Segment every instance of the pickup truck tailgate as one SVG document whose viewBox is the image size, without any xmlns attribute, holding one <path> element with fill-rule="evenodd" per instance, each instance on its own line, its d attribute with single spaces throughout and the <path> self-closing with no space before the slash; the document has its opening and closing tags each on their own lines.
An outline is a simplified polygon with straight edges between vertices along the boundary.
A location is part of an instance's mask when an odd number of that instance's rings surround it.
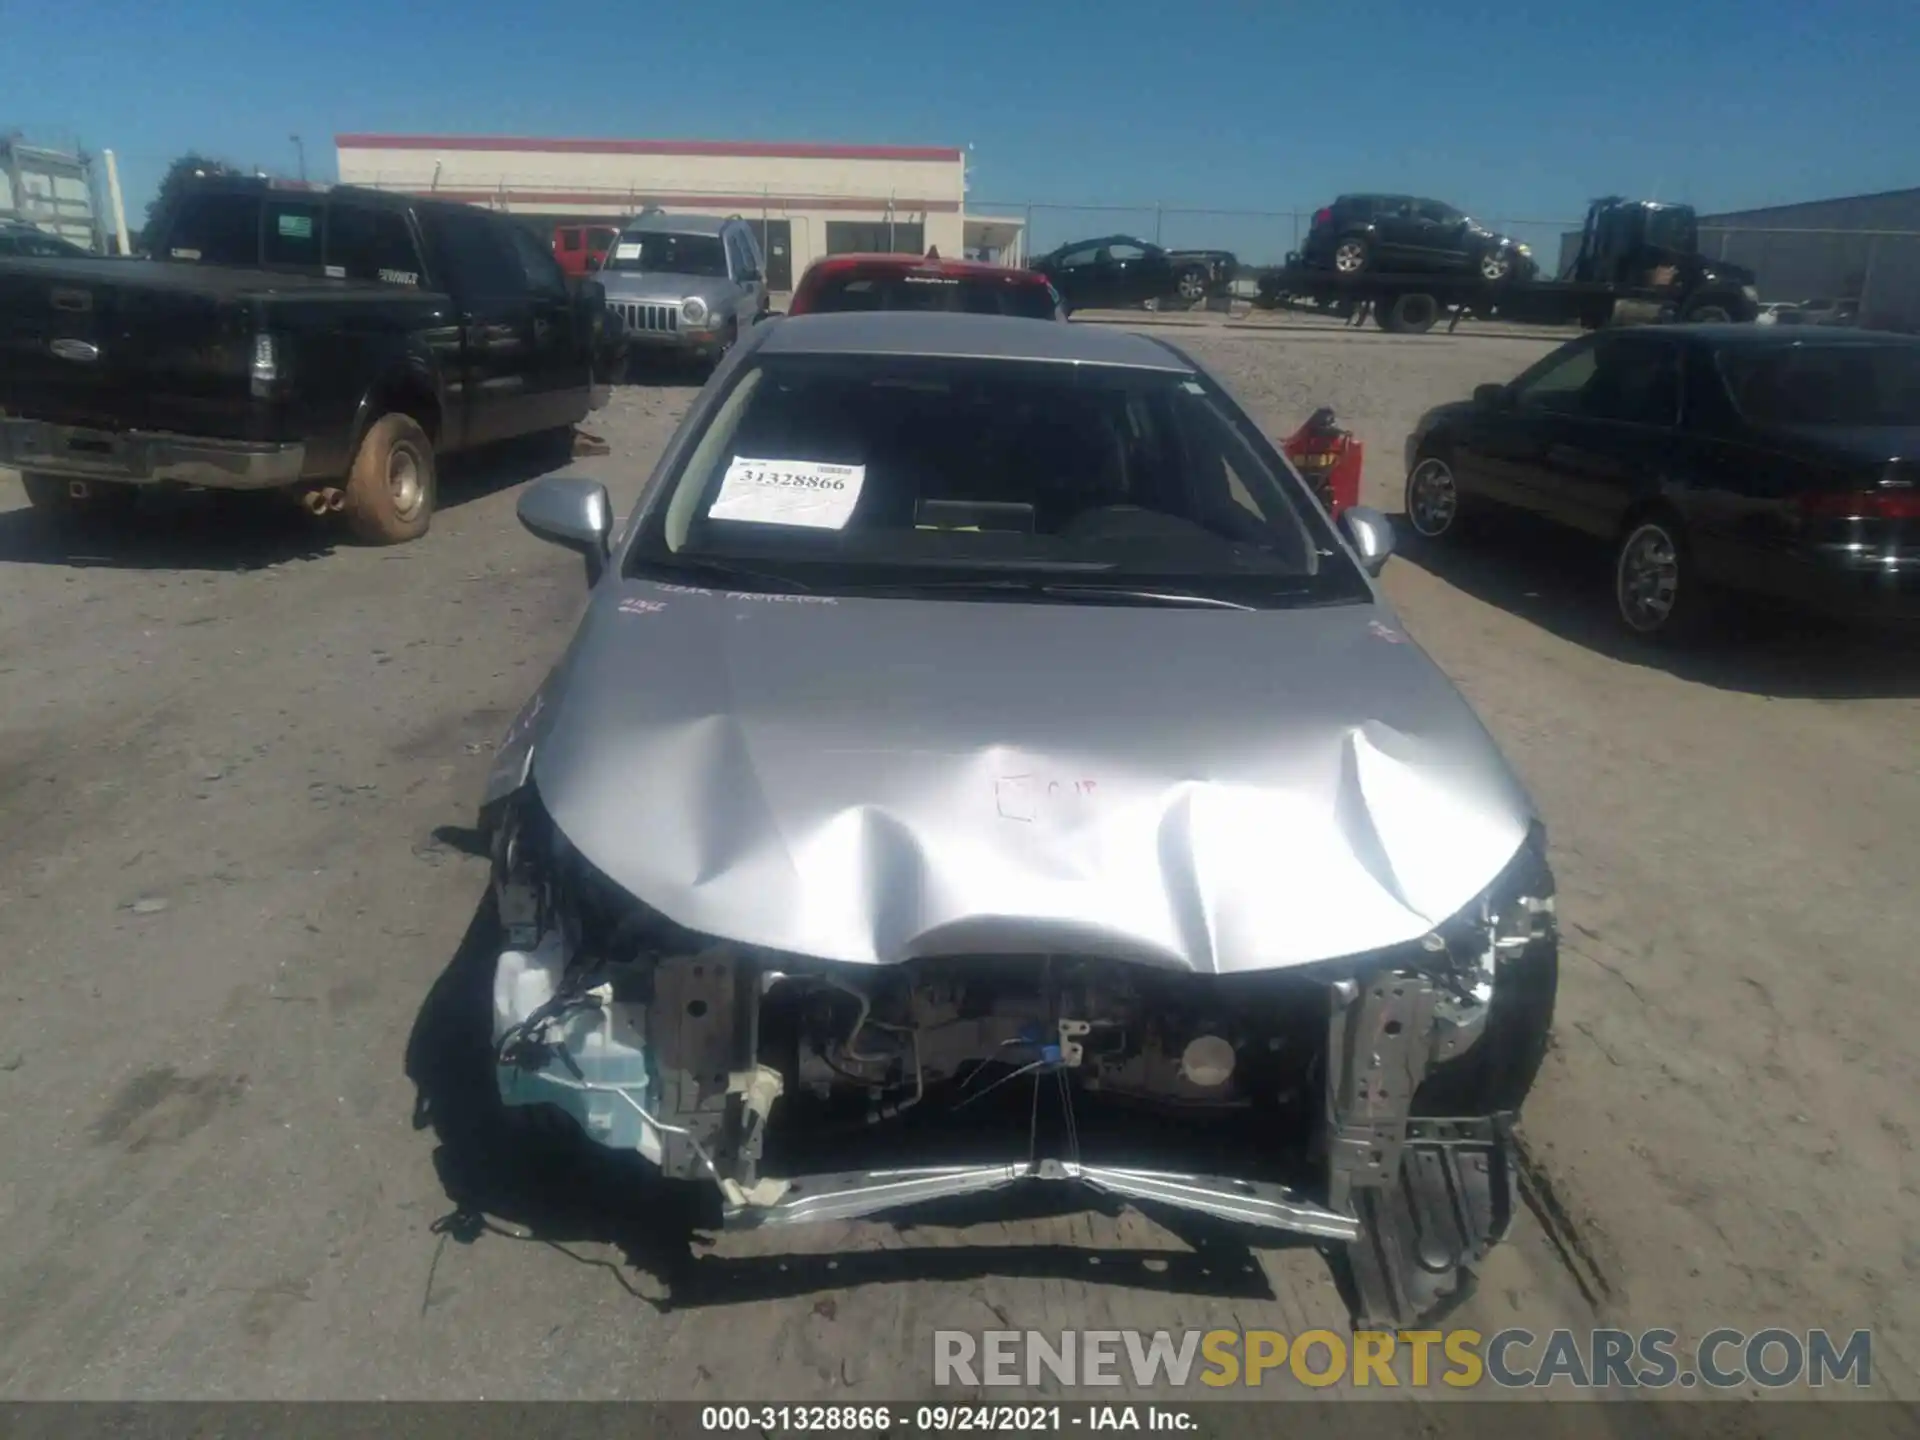
<svg viewBox="0 0 1920 1440">
<path fill-rule="evenodd" d="M 258 302 L 247 286 L 182 266 L 127 260 L 8 260 L 0 261 L 0 411 L 54 423 L 110 430 L 145 430 L 247 440 L 264 417 L 250 402 L 250 376 Z"/>
</svg>

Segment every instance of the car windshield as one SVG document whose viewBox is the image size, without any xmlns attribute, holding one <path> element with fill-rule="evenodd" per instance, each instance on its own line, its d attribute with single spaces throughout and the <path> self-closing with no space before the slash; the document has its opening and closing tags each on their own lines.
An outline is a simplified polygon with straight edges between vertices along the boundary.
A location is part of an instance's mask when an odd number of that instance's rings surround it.
<svg viewBox="0 0 1920 1440">
<path fill-rule="evenodd" d="M 645 231 L 620 235 L 607 256 L 603 269 L 618 272 L 649 272 L 688 276 L 723 277 L 727 274 L 725 250 L 722 240 L 716 235 Z"/>
<path fill-rule="evenodd" d="M 1740 347 L 1721 350 L 1717 364 L 1735 408 L 1754 423 L 1817 426 L 1920 426 L 1920 345 L 1810 345 L 1802 343 L 1783 348 Z"/>
<path fill-rule="evenodd" d="M 1228 398 L 1192 374 L 1009 361 L 774 355 L 744 370 L 642 522 L 627 572 L 656 579 L 734 574 L 759 587 L 831 593 L 945 593 L 1026 591 L 1045 599 L 1090 600 L 1134 593 L 1138 600 L 1272 606 L 1367 600 L 1367 584 L 1286 464 Z"/>
<path fill-rule="evenodd" d="M 1057 301 L 1050 287 L 1030 276 L 953 275 L 936 272 L 903 272 L 893 268 L 865 271 L 857 270 L 830 275 L 823 280 L 809 305 L 813 312 L 880 311 L 947 311 L 1041 319 L 1055 318 Z"/>
</svg>

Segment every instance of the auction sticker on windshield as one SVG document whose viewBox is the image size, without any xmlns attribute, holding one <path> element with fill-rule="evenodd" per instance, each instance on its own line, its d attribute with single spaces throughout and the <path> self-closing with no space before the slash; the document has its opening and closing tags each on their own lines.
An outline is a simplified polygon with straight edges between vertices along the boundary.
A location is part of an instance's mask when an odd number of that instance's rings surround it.
<svg viewBox="0 0 1920 1440">
<path fill-rule="evenodd" d="M 616 259 L 627 260 L 639 258 L 642 248 L 641 244 L 637 242 L 624 242 L 616 244 L 614 255 Z"/>
<path fill-rule="evenodd" d="M 708 514 L 709 519 L 837 530 L 845 528 L 858 501 L 864 482 L 865 466 L 828 464 L 807 461 L 734 457 Z"/>
</svg>

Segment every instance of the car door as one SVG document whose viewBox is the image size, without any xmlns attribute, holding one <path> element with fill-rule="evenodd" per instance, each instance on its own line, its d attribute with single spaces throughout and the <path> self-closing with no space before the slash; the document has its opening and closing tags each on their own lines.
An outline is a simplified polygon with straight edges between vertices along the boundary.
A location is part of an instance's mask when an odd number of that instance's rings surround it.
<svg viewBox="0 0 1920 1440">
<path fill-rule="evenodd" d="M 1050 268 L 1050 275 L 1057 289 L 1070 309 L 1079 309 L 1102 303 L 1097 266 L 1099 247 L 1092 245 L 1084 245 L 1059 253 Z"/>
<path fill-rule="evenodd" d="M 1420 247 L 1420 238 L 1415 201 L 1407 197 L 1376 197 L 1373 209 L 1373 236 L 1372 247 L 1374 268 L 1380 270 L 1418 271 L 1424 267 Z"/>
<path fill-rule="evenodd" d="M 469 444 L 484 444 L 537 430 L 544 402 L 532 398 L 536 360 L 534 303 L 521 261 L 490 215 L 476 208 L 442 203 L 420 213 L 454 303 L 461 336 L 461 402 Z"/>
<path fill-rule="evenodd" d="M 1100 286 L 1108 304 L 1130 305 L 1160 298 L 1166 294 L 1148 247 L 1138 242 L 1118 237 L 1104 248 Z"/>
<path fill-rule="evenodd" d="M 1145 244 L 1145 257 L 1139 262 L 1139 273 L 1137 281 L 1138 298 L 1141 302 L 1174 296 L 1177 292 L 1177 268 L 1170 253 L 1156 245 Z"/>
<path fill-rule="evenodd" d="M 1610 539 L 1635 500 L 1665 487 L 1679 458 L 1677 438 L 1682 417 L 1682 352 L 1676 340 L 1658 333 L 1603 335 L 1594 344 L 1595 373 L 1578 392 L 1574 410 L 1559 419 L 1526 479 L 1539 492 L 1533 508 L 1567 526 Z"/>
<path fill-rule="evenodd" d="M 1469 268 L 1473 262 L 1467 246 L 1468 222 L 1464 213 L 1438 201 L 1418 200 L 1415 205 L 1412 229 L 1412 245 L 1423 270 L 1450 271 Z"/>
<path fill-rule="evenodd" d="M 1497 503 L 1525 510 L 1538 510 L 1543 496 L 1536 477 L 1548 450 L 1578 407 L 1580 393 L 1595 372 L 1594 336 L 1571 341 L 1521 373 L 1507 388 L 1498 402 L 1477 405 L 1468 417 L 1455 447 L 1455 466 L 1464 490 Z"/>
<path fill-rule="evenodd" d="M 518 257 L 532 308 L 532 348 L 526 396 L 525 428 L 529 431 L 556 429 L 576 423 L 588 411 L 591 360 L 588 339 L 582 332 L 584 320 L 572 290 L 550 251 L 523 227 L 503 218 L 495 221 Z"/>
</svg>

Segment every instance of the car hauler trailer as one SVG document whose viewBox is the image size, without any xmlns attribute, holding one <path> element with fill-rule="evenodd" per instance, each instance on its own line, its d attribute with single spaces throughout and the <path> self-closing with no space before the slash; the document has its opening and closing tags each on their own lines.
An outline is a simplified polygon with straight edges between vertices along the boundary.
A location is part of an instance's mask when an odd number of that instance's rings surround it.
<svg viewBox="0 0 1920 1440">
<path fill-rule="evenodd" d="M 1696 217 L 1692 207 L 1606 197 L 1590 205 L 1578 250 L 1563 275 L 1550 281 L 1513 276 L 1491 281 L 1475 273 L 1398 274 L 1367 271 L 1351 275 L 1305 265 L 1297 255 L 1259 278 L 1259 302 L 1265 309 L 1304 303 L 1353 317 L 1369 308 L 1378 327 L 1391 333 L 1423 333 L 1448 316 L 1450 329 L 1463 318 L 1596 329 L 1612 324 L 1682 321 L 1751 322 L 1760 310 L 1753 272 L 1700 254 Z"/>
</svg>

